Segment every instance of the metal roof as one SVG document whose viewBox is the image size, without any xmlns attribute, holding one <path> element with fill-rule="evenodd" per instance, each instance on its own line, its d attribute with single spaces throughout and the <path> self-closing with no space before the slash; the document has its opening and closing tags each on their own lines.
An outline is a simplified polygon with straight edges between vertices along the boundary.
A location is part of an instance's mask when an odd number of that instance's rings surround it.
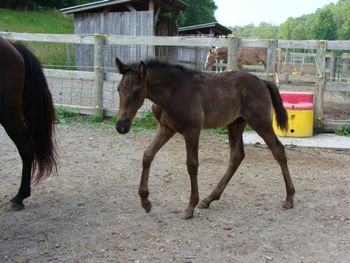
<svg viewBox="0 0 350 263">
<path fill-rule="evenodd" d="M 209 34 L 210 29 L 212 29 L 223 35 L 227 35 L 232 33 L 232 31 L 217 22 L 210 22 L 212 23 L 208 23 L 195 25 L 183 27 L 181 27 L 178 29 L 179 33 L 188 33 L 201 32 L 205 34 Z"/>
<path fill-rule="evenodd" d="M 141 10 L 148 10 L 148 6 L 149 0 L 101 0 L 103 1 L 98 1 L 90 3 L 79 5 L 68 7 L 59 10 L 66 14 L 79 13 L 90 12 L 115 11 L 111 9 L 113 7 L 118 8 L 118 6 L 122 6 L 128 4 L 133 4 L 137 6 Z M 178 11 L 186 9 L 189 6 L 181 0 L 160 0 L 156 1 L 162 9 L 164 11 Z"/>
</svg>

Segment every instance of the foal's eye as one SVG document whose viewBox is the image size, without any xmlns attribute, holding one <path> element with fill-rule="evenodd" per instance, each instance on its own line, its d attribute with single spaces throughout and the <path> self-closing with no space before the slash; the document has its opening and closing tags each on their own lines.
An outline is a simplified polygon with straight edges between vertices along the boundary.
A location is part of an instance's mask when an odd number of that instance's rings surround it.
<svg viewBox="0 0 350 263">
<path fill-rule="evenodd" d="M 141 93 L 141 90 L 139 89 L 135 90 L 133 93 L 133 97 L 136 99 L 138 99 Z"/>
</svg>

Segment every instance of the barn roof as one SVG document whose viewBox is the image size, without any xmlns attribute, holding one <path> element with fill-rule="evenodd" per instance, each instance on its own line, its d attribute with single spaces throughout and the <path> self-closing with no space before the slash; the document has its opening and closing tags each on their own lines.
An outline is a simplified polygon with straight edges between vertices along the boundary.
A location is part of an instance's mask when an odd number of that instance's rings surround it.
<svg viewBox="0 0 350 263">
<path fill-rule="evenodd" d="M 103 1 L 98 1 L 90 3 L 74 6 L 69 7 L 61 9 L 62 12 L 67 14 L 82 13 L 105 12 L 105 11 L 110 12 L 117 12 L 132 11 L 130 10 L 137 11 L 142 11 L 149 10 L 149 0 L 101 0 Z M 156 2 L 163 12 L 171 12 L 183 10 L 189 6 L 181 0 L 158 0 Z"/>
<path fill-rule="evenodd" d="M 192 34 L 190 35 L 197 34 L 214 34 L 215 36 L 220 35 L 227 35 L 232 33 L 232 31 L 217 22 L 213 22 L 209 23 L 201 24 L 191 26 L 181 27 L 178 29 L 179 33 L 183 35 L 187 35 Z"/>
</svg>

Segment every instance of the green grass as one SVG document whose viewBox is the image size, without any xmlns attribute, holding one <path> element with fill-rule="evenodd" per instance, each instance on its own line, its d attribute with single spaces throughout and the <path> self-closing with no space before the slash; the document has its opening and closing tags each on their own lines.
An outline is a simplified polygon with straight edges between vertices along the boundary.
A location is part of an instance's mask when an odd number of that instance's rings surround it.
<svg viewBox="0 0 350 263">
<path fill-rule="evenodd" d="M 65 124 L 74 122 L 78 123 L 82 123 L 96 125 L 103 124 L 109 126 L 114 126 L 117 121 L 116 115 L 110 118 L 102 119 L 100 117 L 94 116 L 79 115 L 79 114 L 71 112 L 67 109 L 62 107 L 56 107 L 56 122 L 60 124 Z M 138 115 L 133 119 L 132 126 L 131 130 L 136 133 L 149 130 L 155 130 L 158 125 L 156 121 L 153 116 L 152 112 L 148 111 Z M 219 135 L 227 135 L 227 130 L 226 126 L 221 128 L 209 129 L 204 129 L 203 132 Z M 248 125 L 246 129 L 251 129 Z"/>
<path fill-rule="evenodd" d="M 73 17 L 62 14 L 60 11 L 56 10 L 28 11 L 29 12 L 21 11 L 17 11 L 5 9 L 0 9 L 0 31 L 36 33 L 65 34 L 74 34 L 74 26 Z M 74 44 L 57 43 L 35 42 L 25 42 L 24 44 L 31 50 L 45 67 L 51 67 L 64 69 L 68 66 L 74 66 Z"/>
<path fill-rule="evenodd" d="M 29 11 L 17 11 L 5 9 L 0 9 L 0 31 L 18 32 L 37 33 L 67 34 L 74 34 L 74 24 L 72 16 L 65 15 L 60 12 L 61 11 L 55 10 Z"/>
<path fill-rule="evenodd" d="M 80 115 L 76 113 L 69 111 L 69 109 L 62 107 L 55 107 L 56 117 L 56 122 L 60 124 L 65 124 L 75 122 L 94 124 L 98 124 L 103 123 L 107 125 L 114 126 L 117 120 L 116 116 L 109 118 L 103 119 L 97 116 L 92 116 Z M 138 115 L 133 119 L 132 128 L 133 132 L 138 132 L 146 130 L 151 130 L 156 129 L 157 123 L 153 117 L 153 114 L 150 112 L 145 112 L 139 115 Z"/>
<path fill-rule="evenodd" d="M 138 132 L 148 130 L 152 130 L 156 129 L 158 124 L 157 123 L 153 116 L 152 112 L 149 111 L 145 112 L 144 112 L 134 117 L 132 124 L 132 129 L 134 132 Z M 117 121 L 117 117 L 115 116 L 103 122 L 106 123 L 110 125 L 115 125 L 115 124 Z"/>
<path fill-rule="evenodd" d="M 56 121 L 56 123 L 64 124 L 69 123 L 78 119 L 79 115 L 79 114 L 71 112 L 67 109 L 63 107 L 55 107 Z"/>
<path fill-rule="evenodd" d="M 336 129 L 335 133 L 338 135 L 346 136 L 350 136 L 350 124 L 347 124 L 340 127 L 341 128 Z"/>
<path fill-rule="evenodd" d="M 136 116 L 133 120 L 132 126 L 135 131 L 149 130 L 156 129 L 157 125 L 157 123 L 153 116 L 152 112 L 148 111 L 147 111 L 138 116 Z"/>
</svg>

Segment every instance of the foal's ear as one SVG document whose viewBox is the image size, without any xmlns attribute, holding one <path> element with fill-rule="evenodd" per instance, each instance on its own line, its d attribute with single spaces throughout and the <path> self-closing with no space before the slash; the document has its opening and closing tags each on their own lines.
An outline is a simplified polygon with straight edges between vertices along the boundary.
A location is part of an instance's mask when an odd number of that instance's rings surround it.
<svg viewBox="0 0 350 263">
<path fill-rule="evenodd" d="M 138 72 L 142 80 L 145 80 L 147 72 L 145 63 L 142 61 L 141 61 L 138 68 Z"/>
<path fill-rule="evenodd" d="M 117 57 L 115 61 L 115 63 L 120 74 L 125 74 L 128 70 L 127 71 L 127 66 L 120 61 L 118 57 Z"/>
</svg>

